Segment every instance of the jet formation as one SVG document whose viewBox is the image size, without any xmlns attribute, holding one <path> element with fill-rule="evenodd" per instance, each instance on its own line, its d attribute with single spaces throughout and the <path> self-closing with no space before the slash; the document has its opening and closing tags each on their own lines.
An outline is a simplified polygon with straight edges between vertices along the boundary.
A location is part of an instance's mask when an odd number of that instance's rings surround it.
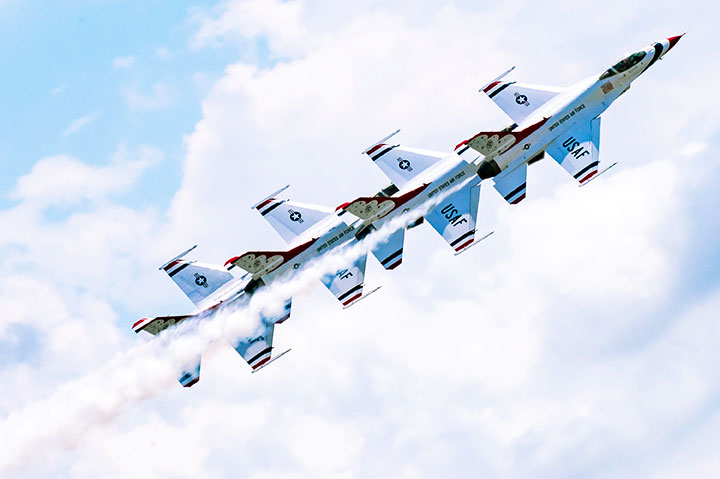
<svg viewBox="0 0 720 479">
<path fill-rule="evenodd" d="M 132 326 L 135 332 L 145 331 L 154 335 L 189 318 L 201 319 L 246 305 L 258 290 L 278 280 L 288 278 L 321 256 L 364 240 L 384 228 L 382 240 L 371 244 L 370 251 L 385 269 L 392 270 L 402 263 L 405 231 L 427 221 L 457 254 L 465 252 L 489 235 L 478 236 L 476 230 L 480 188 L 484 180 L 492 180 L 494 187 L 509 204 L 517 204 L 526 198 L 527 167 L 549 155 L 583 187 L 616 164 L 600 169 L 599 148 L 600 116 L 613 102 L 630 88 L 632 82 L 676 45 L 682 35 L 667 38 L 629 55 L 602 72 L 564 88 L 531 85 L 505 80 L 515 66 L 480 89 L 509 116 L 512 123 L 501 130 L 480 132 L 458 144 L 451 152 L 437 152 L 411 148 L 389 142 L 399 130 L 373 144 L 363 152 L 390 180 L 391 184 L 372 196 L 357 198 L 332 209 L 283 199 L 284 187 L 252 206 L 290 244 L 285 251 L 250 251 L 231 258 L 222 266 L 202 263 L 185 259 L 195 246 L 160 266 L 196 306 L 190 314 L 140 319 Z M 290 318 L 292 298 L 286 298 L 281 309 L 272 313 L 262 313 L 260 327 L 249 337 L 227 339 L 255 372 L 286 353 L 273 356 L 272 340 L 275 326 Z M 351 258 L 334 273 L 319 278 L 345 309 L 376 291 L 364 292 L 367 255 L 366 251 Z M 187 388 L 199 381 L 200 356 L 182 372 L 178 380 Z"/>
</svg>

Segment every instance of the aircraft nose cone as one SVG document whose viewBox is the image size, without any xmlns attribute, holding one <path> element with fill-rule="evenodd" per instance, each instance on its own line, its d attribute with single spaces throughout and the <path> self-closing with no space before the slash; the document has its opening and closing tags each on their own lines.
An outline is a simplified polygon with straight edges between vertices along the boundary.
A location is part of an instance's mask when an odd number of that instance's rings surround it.
<svg viewBox="0 0 720 479">
<path fill-rule="evenodd" d="M 684 36 L 684 33 L 681 35 L 669 37 L 667 39 L 669 43 L 668 50 L 666 51 L 668 51 L 673 48 L 676 43 Z"/>
</svg>

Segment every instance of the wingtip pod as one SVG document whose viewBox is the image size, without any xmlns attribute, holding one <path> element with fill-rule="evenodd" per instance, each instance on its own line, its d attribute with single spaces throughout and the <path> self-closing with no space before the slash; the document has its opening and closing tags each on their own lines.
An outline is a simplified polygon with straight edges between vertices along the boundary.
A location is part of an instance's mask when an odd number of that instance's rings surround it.
<svg viewBox="0 0 720 479">
<path fill-rule="evenodd" d="M 195 245 L 190 248 L 184 251 L 159 267 L 159 270 L 163 270 L 163 269 L 167 270 L 174 263 L 180 260 L 186 255 L 190 252 L 197 248 L 198 245 Z"/>
<path fill-rule="evenodd" d="M 494 231 L 492 231 L 479 238 L 474 238 L 470 241 L 466 243 L 455 248 L 455 257 L 467 251 L 474 246 L 486 239 L 494 233 Z"/>
<path fill-rule="evenodd" d="M 290 185 L 288 184 L 267 196 L 253 205 L 250 209 L 255 209 L 259 210 L 265 206 L 272 201 L 275 200 L 278 195 L 290 187 Z"/>
<path fill-rule="evenodd" d="M 369 292 L 365 293 L 363 292 L 346 301 L 342 302 L 343 309 L 346 309 L 354 305 L 363 300 L 372 294 L 378 291 L 382 286 L 377 286 Z"/>
<path fill-rule="evenodd" d="M 251 373 L 255 373 L 261 370 L 266 367 L 270 364 L 279 359 L 292 350 L 287 348 L 287 350 L 278 355 L 273 358 L 270 357 L 269 352 L 267 357 L 251 366 L 252 370 Z"/>
<path fill-rule="evenodd" d="M 499 81 L 514 70 L 517 67 L 513 66 L 512 67 L 501 74 L 486 84 L 480 89 L 479 88 L 479 92 L 483 92 L 487 93 L 491 89 L 496 86 Z"/>
<path fill-rule="evenodd" d="M 382 146 L 384 146 L 384 142 L 385 142 L 394 136 L 402 130 L 399 129 L 388 135 L 382 139 L 374 143 L 363 151 L 362 154 L 366 154 L 370 155 L 373 152 L 378 149 Z"/>
</svg>

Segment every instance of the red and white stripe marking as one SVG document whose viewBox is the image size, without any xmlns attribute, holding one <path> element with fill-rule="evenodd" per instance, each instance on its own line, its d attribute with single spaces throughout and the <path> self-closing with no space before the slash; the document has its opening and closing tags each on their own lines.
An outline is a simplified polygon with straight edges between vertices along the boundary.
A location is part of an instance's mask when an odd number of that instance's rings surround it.
<svg viewBox="0 0 720 479">
<path fill-rule="evenodd" d="M 588 173 L 588 174 L 581 179 L 579 181 L 580 184 L 582 184 L 594 176 L 598 173 L 598 169 L 597 168 L 589 172 Z"/>
<path fill-rule="evenodd" d="M 467 241 L 456 247 L 455 246 L 455 250 L 458 254 L 459 253 L 463 250 L 471 245 L 474 241 L 474 235 L 467 240 Z"/>
</svg>

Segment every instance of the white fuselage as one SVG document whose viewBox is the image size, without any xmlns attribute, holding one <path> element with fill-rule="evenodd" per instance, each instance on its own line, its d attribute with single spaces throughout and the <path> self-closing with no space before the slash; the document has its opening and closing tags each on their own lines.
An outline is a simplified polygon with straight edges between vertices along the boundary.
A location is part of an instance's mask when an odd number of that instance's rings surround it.
<svg viewBox="0 0 720 479">
<path fill-rule="evenodd" d="M 485 160 L 493 160 L 500 171 L 515 169 L 542 153 L 551 143 L 572 129 L 574 125 L 583 122 L 589 122 L 600 115 L 623 93 L 627 90 L 635 79 L 672 47 L 671 43 L 667 40 L 651 45 L 644 50 L 645 54 L 644 58 L 626 70 L 614 72 L 612 68 L 602 75 L 598 74 L 580 81 L 569 87 L 540 107 L 519 124 L 513 131 L 520 131 L 546 119 L 545 123 L 530 135 L 500 154 L 487 156 Z M 604 75 L 612 71 L 611 75 L 603 78 Z"/>
</svg>

